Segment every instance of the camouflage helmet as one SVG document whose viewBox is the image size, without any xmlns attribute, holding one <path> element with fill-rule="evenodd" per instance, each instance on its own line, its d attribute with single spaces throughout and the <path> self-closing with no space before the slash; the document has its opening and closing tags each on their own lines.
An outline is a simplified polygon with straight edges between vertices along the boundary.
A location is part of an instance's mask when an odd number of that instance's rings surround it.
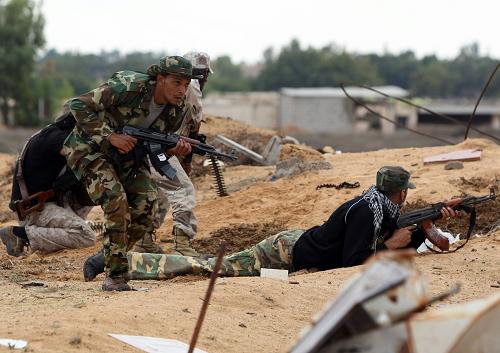
<svg viewBox="0 0 500 353">
<path fill-rule="evenodd" d="M 410 180 L 410 173 L 403 168 L 399 166 L 384 166 L 377 171 L 376 182 L 376 186 L 379 191 L 388 192 L 390 193 L 395 192 L 409 188 L 414 190 L 415 186 Z"/>
<path fill-rule="evenodd" d="M 192 51 L 185 54 L 184 53 L 184 58 L 188 59 L 191 63 L 194 69 L 208 69 L 209 73 L 213 73 L 213 71 L 210 65 L 210 57 L 207 53 L 203 52 L 198 52 Z"/>
<path fill-rule="evenodd" d="M 160 74 L 173 74 L 192 79 L 200 79 L 204 76 L 198 75 L 193 75 L 192 71 L 193 67 L 190 61 L 183 57 L 179 56 L 166 56 L 160 59 L 159 64 L 151 65 L 147 70 L 148 75 L 153 76 Z"/>
</svg>

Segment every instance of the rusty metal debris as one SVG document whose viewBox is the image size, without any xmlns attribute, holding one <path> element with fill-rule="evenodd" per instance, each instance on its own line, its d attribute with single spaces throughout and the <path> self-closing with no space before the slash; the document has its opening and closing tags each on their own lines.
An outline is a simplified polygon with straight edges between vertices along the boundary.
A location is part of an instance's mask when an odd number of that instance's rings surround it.
<svg viewBox="0 0 500 353">
<path fill-rule="evenodd" d="M 431 296 L 423 277 L 414 267 L 412 253 L 398 251 L 381 253 L 372 259 L 365 270 L 352 281 L 312 324 L 308 330 L 290 350 L 289 353 L 344 353 L 348 352 L 367 353 L 385 352 L 390 353 L 410 352 L 417 353 L 466 353 L 494 353 L 500 345 L 500 294 L 481 300 L 443 309 L 430 313 L 422 312 L 429 304 L 447 297 L 459 291 L 458 286 L 438 295 Z"/>
<path fill-rule="evenodd" d="M 327 183 L 318 185 L 316 188 L 316 190 L 318 190 L 322 188 L 334 188 L 338 190 L 343 188 L 350 189 L 359 188 L 361 183 L 357 182 L 352 183 L 348 182 L 345 181 L 339 184 Z"/>
<path fill-rule="evenodd" d="M 211 275 L 209 284 L 202 306 L 193 334 L 189 347 L 188 353 L 193 353 L 195 348 L 200 331 L 207 311 L 211 296 L 213 292 L 216 280 L 218 276 L 219 271 L 221 267 L 222 261 L 225 251 L 225 243 L 222 243 L 219 248 L 215 266 L 213 271 Z"/>
</svg>

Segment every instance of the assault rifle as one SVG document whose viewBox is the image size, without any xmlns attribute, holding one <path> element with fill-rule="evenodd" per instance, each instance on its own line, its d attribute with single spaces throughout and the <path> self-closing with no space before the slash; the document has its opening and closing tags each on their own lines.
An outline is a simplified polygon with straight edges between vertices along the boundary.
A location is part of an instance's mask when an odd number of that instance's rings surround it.
<svg viewBox="0 0 500 353">
<path fill-rule="evenodd" d="M 432 221 L 442 218 L 441 209 L 444 207 L 449 207 L 455 210 L 462 210 L 470 214 L 469 227 L 466 237 L 468 241 L 475 223 L 476 214 L 475 205 L 484 202 L 497 199 L 494 189 L 491 187 L 489 195 L 478 197 L 472 196 L 460 198 L 455 198 L 451 200 L 437 203 L 425 208 L 415 210 L 407 213 L 400 216 L 397 222 L 397 227 L 400 228 L 407 227 L 413 225 L 423 230 L 430 242 L 436 246 L 441 250 L 448 251 L 449 249 L 449 240 L 438 232 Z"/>
<path fill-rule="evenodd" d="M 198 140 L 186 137 L 173 133 L 162 133 L 143 128 L 127 125 L 123 127 L 122 132 L 139 140 L 142 146 L 148 152 L 151 162 L 155 168 L 160 174 L 164 175 L 170 179 L 174 179 L 176 172 L 174 168 L 168 163 L 169 156 L 165 154 L 165 150 L 173 148 L 177 145 L 178 141 L 182 140 L 187 142 L 191 145 L 193 154 L 214 156 L 218 158 L 224 158 L 230 160 L 235 160 L 238 158 L 233 154 L 226 154 L 216 150 L 214 146 L 204 143 Z"/>
</svg>

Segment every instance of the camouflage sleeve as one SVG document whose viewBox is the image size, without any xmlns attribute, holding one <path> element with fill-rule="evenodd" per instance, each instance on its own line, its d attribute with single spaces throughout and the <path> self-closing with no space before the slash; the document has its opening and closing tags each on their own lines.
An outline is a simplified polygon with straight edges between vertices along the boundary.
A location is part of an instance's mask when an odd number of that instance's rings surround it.
<svg viewBox="0 0 500 353">
<path fill-rule="evenodd" d="M 199 124 L 201 123 L 203 110 L 202 103 L 202 94 L 198 80 L 191 80 L 191 82 L 186 93 L 186 103 L 189 107 L 189 111 L 190 119 L 197 125 L 199 131 Z"/>
<path fill-rule="evenodd" d="M 115 90 L 107 84 L 104 84 L 91 91 L 73 99 L 69 102 L 69 106 L 79 126 L 90 138 L 94 142 L 100 146 L 103 141 L 114 131 L 106 122 L 104 118 L 104 111 L 108 108 L 117 104 L 120 99 L 120 91 Z"/>
</svg>

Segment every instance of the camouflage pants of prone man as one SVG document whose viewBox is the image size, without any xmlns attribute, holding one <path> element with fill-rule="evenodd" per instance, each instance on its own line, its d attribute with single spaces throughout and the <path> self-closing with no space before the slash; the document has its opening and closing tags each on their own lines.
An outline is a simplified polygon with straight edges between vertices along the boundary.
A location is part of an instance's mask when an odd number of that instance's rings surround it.
<svg viewBox="0 0 500 353">
<path fill-rule="evenodd" d="M 304 232 L 303 230 L 287 230 L 269 237 L 250 248 L 230 255 L 224 256 L 219 276 L 259 276 L 261 268 L 283 269 L 293 272 L 292 250 L 295 243 Z M 207 260 L 185 256 L 129 252 L 127 256 L 129 264 L 129 279 L 169 279 L 180 275 L 193 274 L 199 274 L 206 275 L 213 272 L 217 258 L 211 258 Z"/>
<path fill-rule="evenodd" d="M 110 162 L 102 158 L 98 158 L 88 165 L 82 179 L 92 200 L 97 204 L 101 205 L 105 218 L 105 231 L 103 240 L 106 274 L 111 277 L 123 276 L 129 270 L 126 255 L 127 251 L 146 233 L 153 232 L 153 220 L 157 207 L 157 188 L 145 166 L 135 169 L 132 162 L 123 163 L 119 168 L 115 168 Z"/>
</svg>

